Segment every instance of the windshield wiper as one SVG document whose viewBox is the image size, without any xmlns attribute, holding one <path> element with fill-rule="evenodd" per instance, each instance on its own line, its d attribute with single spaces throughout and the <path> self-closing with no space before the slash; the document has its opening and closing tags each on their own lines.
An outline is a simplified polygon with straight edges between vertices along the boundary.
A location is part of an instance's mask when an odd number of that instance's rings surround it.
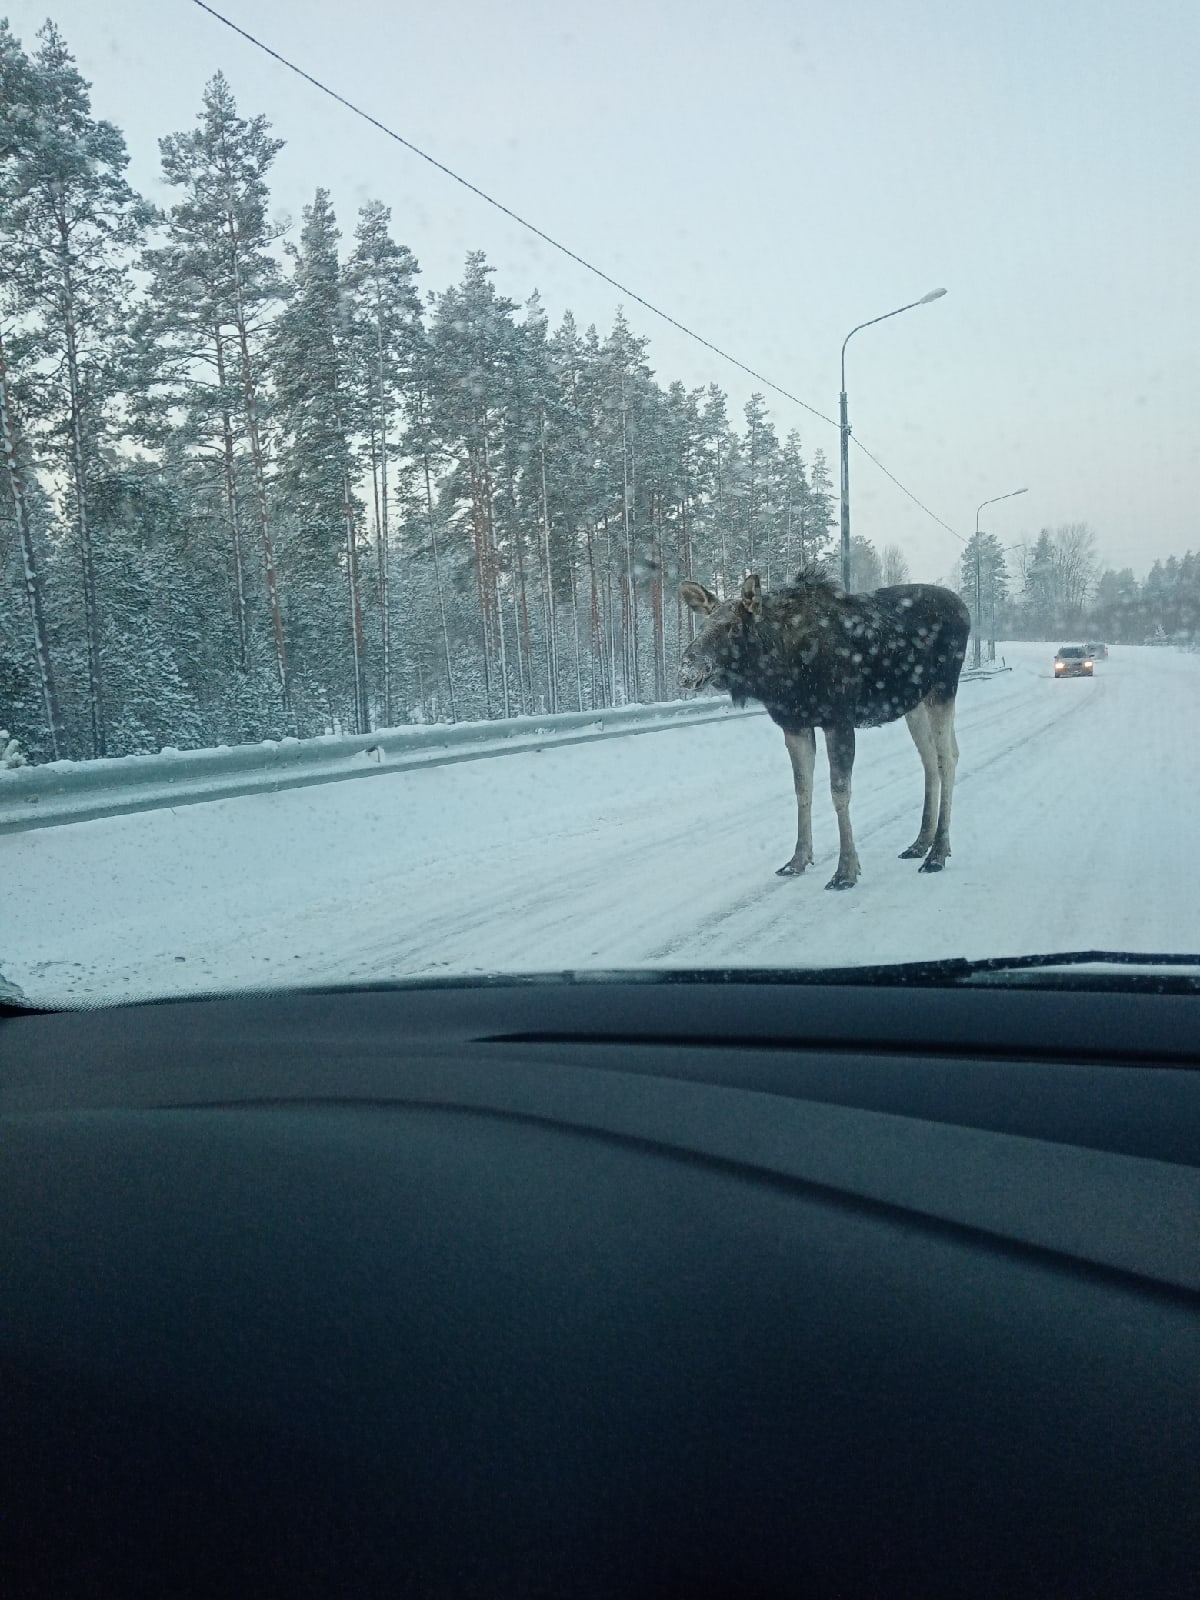
<svg viewBox="0 0 1200 1600">
<path fill-rule="evenodd" d="M 862 964 L 838 967 L 728 967 L 541 970 L 528 972 L 496 971 L 426 974 L 282 988 L 268 993 L 330 994 L 445 989 L 625 985 L 739 985 L 897 987 L 1013 987 L 1188 995 L 1200 994 L 1200 954 L 1083 950 L 966 959 L 955 957 L 903 963 Z M 28 1000 L 18 987 L 0 978 L 0 1017 L 15 1017 L 61 1008 L 40 1006 Z M 174 1003 L 231 997 L 230 993 L 146 996 L 135 1004 Z"/>
<path fill-rule="evenodd" d="M 717 966 L 694 968 L 581 969 L 417 975 L 391 980 L 377 979 L 322 987 L 325 992 L 353 992 L 366 989 L 498 988 L 620 984 L 761 985 L 854 985 L 864 987 L 1015 985 L 1046 988 L 1079 988 L 1190 994 L 1200 992 L 1200 954 L 1083 950 L 968 959 L 955 957 L 903 963 L 862 964 L 840 967 L 785 967 Z"/>
<path fill-rule="evenodd" d="M 982 984 L 1035 983 L 1045 987 L 1050 979 L 1053 987 L 1104 987 L 1152 990 L 1156 992 L 1194 992 L 1200 988 L 1200 955 L 1176 952 L 1152 953 L 1117 950 L 1085 950 L 982 959 L 965 963 L 956 981 Z"/>
<path fill-rule="evenodd" d="M 904 963 L 887 963 L 831 968 L 727 968 L 660 974 L 666 981 L 831 984 L 886 986 L 1026 985 L 1047 988 L 1104 988 L 1189 993 L 1200 992 L 1200 953 L 1153 953 L 1107 950 L 1077 950 L 972 959 L 954 957 Z"/>
</svg>

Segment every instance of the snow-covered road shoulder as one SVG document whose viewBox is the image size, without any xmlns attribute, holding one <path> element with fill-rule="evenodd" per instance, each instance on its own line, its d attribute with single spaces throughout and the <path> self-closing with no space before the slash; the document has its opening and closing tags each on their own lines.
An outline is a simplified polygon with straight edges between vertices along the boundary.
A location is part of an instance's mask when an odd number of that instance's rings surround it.
<svg viewBox="0 0 1200 1600">
<path fill-rule="evenodd" d="M 166 749 L 159 753 L 82 762 L 61 761 L 0 771 L 0 833 L 350 780 L 406 770 L 541 750 L 547 747 L 620 737 L 754 713 L 734 709 L 724 697 L 699 696 L 677 701 L 471 723 L 406 726 L 360 735 L 331 735 L 310 739 L 263 740 L 260 744 L 189 750 Z"/>
</svg>

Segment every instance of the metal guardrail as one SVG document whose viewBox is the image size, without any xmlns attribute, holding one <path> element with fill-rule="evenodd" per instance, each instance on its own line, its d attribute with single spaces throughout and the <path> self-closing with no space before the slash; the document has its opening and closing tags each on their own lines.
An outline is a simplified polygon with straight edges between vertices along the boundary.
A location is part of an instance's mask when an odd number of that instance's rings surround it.
<svg viewBox="0 0 1200 1600">
<path fill-rule="evenodd" d="M 405 726 L 362 735 L 335 735 L 188 751 L 165 749 L 161 753 L 81 762 L 57 762 L 0 772 L 0 834 L 9 832 L 369 776 L 642 733 L 755 714 L 735 709 L 726 699 L 704 698 L 472 723 Z"/>
</svg>

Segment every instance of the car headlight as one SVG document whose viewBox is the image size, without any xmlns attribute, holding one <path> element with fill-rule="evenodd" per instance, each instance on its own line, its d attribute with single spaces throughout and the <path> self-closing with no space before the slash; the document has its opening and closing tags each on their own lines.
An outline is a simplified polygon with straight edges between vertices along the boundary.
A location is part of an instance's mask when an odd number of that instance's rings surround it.
<svg viewBox="0 0 1200 1600">
<path fill-rule="evenodd" d="M 1092 660 L 1085 660 L 1084 665 L 1085 669 L 1089 669 L 1093 667 L 1094 663 Z"/>
</svg>

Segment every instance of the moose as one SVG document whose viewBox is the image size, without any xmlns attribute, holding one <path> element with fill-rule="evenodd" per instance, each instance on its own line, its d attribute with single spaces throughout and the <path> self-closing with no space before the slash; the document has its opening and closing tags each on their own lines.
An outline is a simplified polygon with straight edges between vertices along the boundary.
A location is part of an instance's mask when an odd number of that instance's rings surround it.
<svg viewBox="0 0 1200 1600">
<path fill-rule="evenodd" d="M 757 573 L 746 578 L 737 597 L 722 601 L 697 582 L 684 582 L 680 594 L 690 610 L 706 620 L 682 657 L 678 682 L 684 690 L 709 686 L 728 691 L 738 706 L 757 699 L 783 732 L 792 767 L 798 812 L 797 847 L 778 875 L 799 875 L 812 863 L 811 810 L 817 727 L 824 731 L 840 845 L 839 861 L 827 889 L 848 889 L 861 874 L 849 816 L 856 729 L 883 725 L 904 715 L 924 768 L 925 788 L 920 832 L 901 858 L 922 858 L 922 872 L 940 872 L 950 854 L 950 821 L 958 748 L 954 730 L 955 700 L 970 628 L 969 612 L 959 596 L 934 585 L 906 584 L 859 594 L 845 593 L 820 573 L 801 570 L 794 583 L 774 592 L 764 591 Z"/>
</svg>

